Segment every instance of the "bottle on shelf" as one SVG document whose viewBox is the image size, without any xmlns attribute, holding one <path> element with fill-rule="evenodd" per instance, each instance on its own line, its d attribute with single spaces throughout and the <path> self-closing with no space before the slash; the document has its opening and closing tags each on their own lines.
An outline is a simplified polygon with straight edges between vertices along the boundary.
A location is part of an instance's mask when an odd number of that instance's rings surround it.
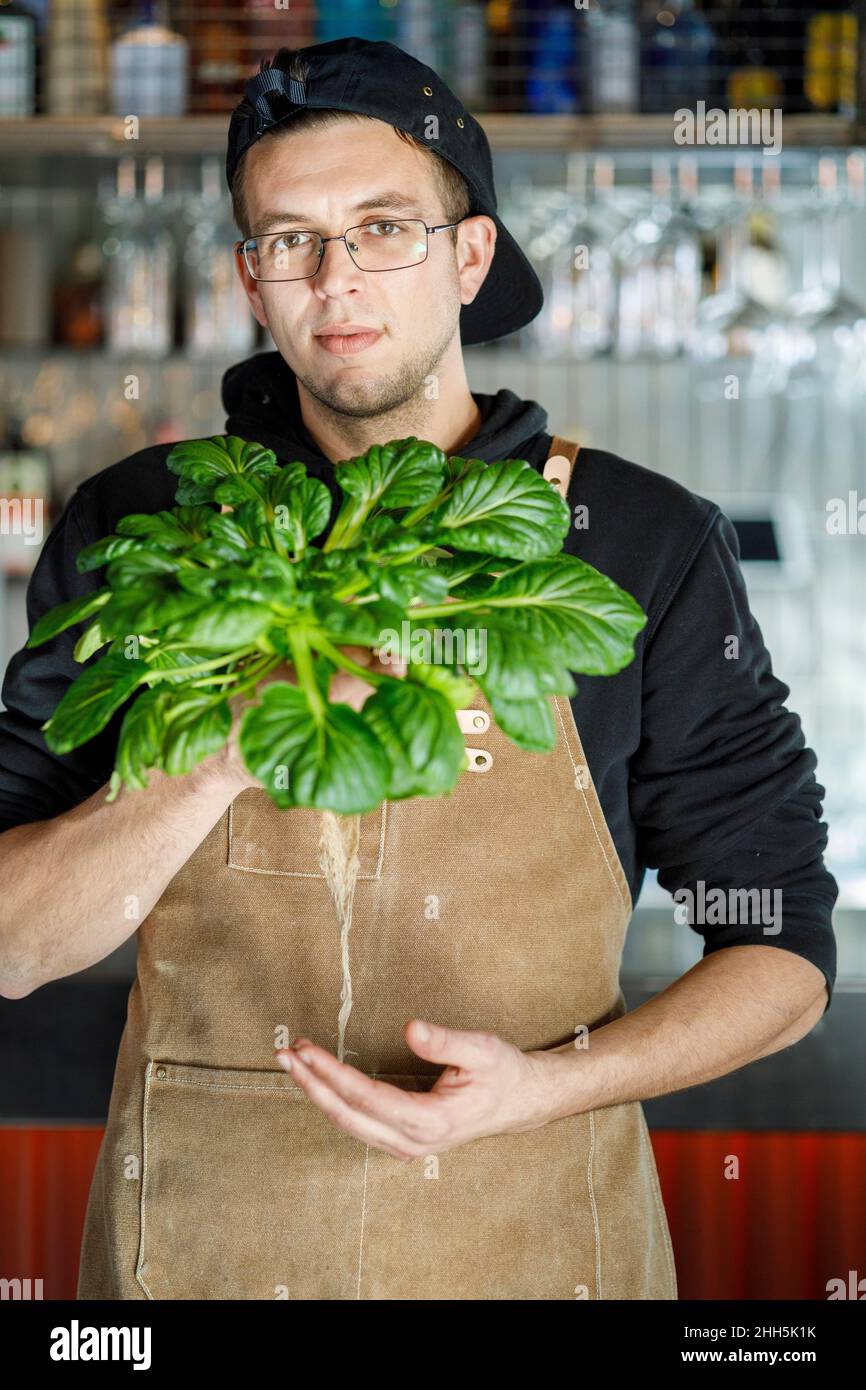
<svg viewBox="0 0 866 1390">
<path fill-rule="evenodd" d="M 203 162 L 201 191 L 186 202 L 185 219 L 189 227 L 183 257 L 184 341 L 187 352 L 194 358 L 230 355 L 248 355 L 254 350 L 257 326 L 235 267 L 233 244 L 237 237 L 230 209 L 222 190 L 223 170 L 219 158 L 208 158 Z"/>
<path fill-rule="evenodd" d="M 297 48 L 311 45 L 314 41 L 314 13 L 313 0 L 293 0 L 289 8 L 277 8 L 273 0 L 244 0 L 245 20 L 243 27 L 246 45 L 243 55 L 245 77 L 258 73 L 261 59 L 272 54 L 281 47 Z"/>
<path fill-rule="evenodd" d="M 190 39 L 192 76 L 191 85 L 191 108 L 196 113 L 221 113 L 230 111 L 241 100 L 250 65 L 248 49 L 249 39 L 247 30 L 248 14 L 243 6 L 230 7 L 228 0 L 199 0 L 183 30 Z"/>
<path fill-rule="evenodd" d="M 457 0 L 453 12 L 453 43 L 451 55 L 449 84 L 467 109 L 478 111 L 484 110 L 487 102 L 487 25 L 483 0 Z"/>
<path fill-rule="evenodd" d="M 593 0 L 586 14 L 585 36 L 587 77 L 592 112 L 596 114 L 630 114 L 638 111 L 640 99 L 640 39 L 635 0 Z"/>
<path fill-rule="evenodd" d="M 858 15 L 847 0 L 820 0 L 820 7 L 809 17 L 806 28 L 806 49 L 804 63 L 804 93 L 809 109 L 820 112 L 837 113 L 852 119 L 856 113 L 857 101 L 858 46 Z"/>
<path fill-rule="evenodd" d="M 641 108 L 645 113 L 670 114 L 680 109 L 695 107 L 696 101 L 705 100 L 713 93 L 718 58 L 715 32 L 703 16 L 695 12 L 693 0 L 666 0 L 662 9 L 651 11 L 644 22 L 641 61 Z"/>
<path fill-rule="evenodd" d="M 68 265 L 64 266 L 61 279 L 55 284 L 53 310 L 54 314 L 54 342 L 59 346 L 85 350 L 100 347 L 103 339 L 103 257 L 99 243 L 91 237 L 81 241 L 73 249 Z"/>
<path fill-rule="evenodd" d="M 156 118 L 178 116 L 186 113 L 188 102 L 188 46 L 184 36 L 169 29 L 166 5 L 158 0 L 141 0 L 136 22 L 115 40 L 111 48 L 111 110 L 114 115 Z"/>
<path fill-rule="evenodd" d="M 525 0 L 526 38 L 526 108 L 533 114 L 564 114 L 578 111 L 578 68 L 577 55 L 578 37 L 583 28 L 572 0 Z"/>
<path fill-rule="evenodd" d="M 105 0 L 52 0 L 48 27 L 45 84 L 45 104 L 47 113 L 55 116 L 72 117 L 103 115 L 106 109 L 109 30 Z"/>
<path fill-rule="evenodd" d="M 808 19 L 813 7 L 807 5 L 805 0 L 773 0 L 761 29 L 766 36 L 767 54 L 771 67 L 781 79 L 783 88 L 782 104 L 786 113 L 794 114 L 805 112 L 809 108 L 804 95 L 804 60 Z"/>
<path fill-rule="evenodd" d="M 398 0 L 395 6 L 396 30 L 395 42 L 398 46 L 442 74 L 447 74 L 453 37 L 452 0 Z"/>
<path fill-rule="evenodd" d="M 50 345 L 51 313 L 50 290 L 56 235 L 49 222 L 40 212 L 40 205 L 33 196 L 33 190 L 7 188 L 3 189 L 2 207 L 4 216 L 0 222 L 0 347 L 42 351 Z"/>
<path fill-rule="evenodd" d="M 24 118 L 33 115 L 36 109 L 37 45 L 37 24 L 35 15 L 21 3 L 6 4 L 0 3 L 0 117 Z"/>
<path fill-rule="evenodd" d="M 860 16 L 851 8 L 845 8 L 839 15 L 838 28 L 837 70 L 838 74 L 838 113 L 851 121 L 856 117 L 858 108 L 858 83 L 859 65 L 861 61 L 866 62 L 866 55 L 861 59 Z"/>
<path fill-rule="evenodd" d="M 316 5 L 316 42 L 325 42 L 347 36 L 356 36 L 372 40 L 395 41 L 396 23 L 396 4 L 387 0 L 327 0 Z"/>
<path fill-rule="evenodd" d="M 779 43 L 785 36 L 770 27 L 770 8 L 757 20 L 754 3 L 750 3 L 736 5 L 731 21 L 733 42 L 732 61 L 727 77 L 725 96 L 728 107 L 739 109 L 779 108 L 783 105 L 785 94 L 784 68 L 781 62 Z"/>
<path fill-rule="evenodd" d="M 493 112 L 513 113 L 523 109 L 525 88 L 525 49 L 523 36 L 518 27 L 518 6 L 514 0 L 488 0 L 486 11 L 489 82 L 488 92 L 490 108 Z"/>
</svg>

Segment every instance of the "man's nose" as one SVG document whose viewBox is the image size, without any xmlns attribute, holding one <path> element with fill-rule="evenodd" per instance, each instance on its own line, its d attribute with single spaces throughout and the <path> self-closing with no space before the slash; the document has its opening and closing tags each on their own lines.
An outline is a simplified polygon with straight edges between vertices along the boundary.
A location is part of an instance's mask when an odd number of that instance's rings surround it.
<svg viewBox="0 0 866 1390">
<path fill-rule="evenodd" d="M 360 270 L 352 259 L 345 241 L 341 239 L 335 239 L 324 242 L 319 269 L 312 282 L 314 288 L 323 296 L 334 296 L 345 293 L 349 290 L 361 287 L 364 272 Z"/>
</svg>

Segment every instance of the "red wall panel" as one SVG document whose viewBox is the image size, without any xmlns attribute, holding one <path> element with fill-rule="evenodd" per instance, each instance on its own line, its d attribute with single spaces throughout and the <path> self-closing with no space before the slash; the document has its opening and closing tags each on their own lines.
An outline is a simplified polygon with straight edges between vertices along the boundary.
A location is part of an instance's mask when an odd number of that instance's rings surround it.
<svg viewBox="0 0 866 1390">
<path fill-rule="evenodd" d="M 847 1277 L 850 1269 L 866 1276 L 866 1135 L 859 1133 L 651 1132 L 676 1260 L 681 1299 L 786 1299 L 827 1300 L 827 1280 Z M 728 1156 L 738 1159 L 739 1177 L 725 1177 Z"/>
<path fill-rule="evenodd" d="M 69 1299 L 75 1297 L 79 1252 L 88 1192 L 103 1131 L 102 1127 L 29 1128 L 0 1126 L 0 1277 L 42 1278 L 44 1299 Z"/>
<path fill-rule="evenodd" d="M 827 1281 L 855 1270 L 866 1277 L 866 1135 L 858 1133 L 788 1133 L 651 1131 L 677 1264 L 679 1294 L 682 1299 L 827 1299 Z M 0 1277 L 42 1278 L 45 1299 L 75 1298 L 78 1256 L 88 1191 L 103 1129 L 0 1127 Z M 731 1156 L 739 1161 L 739 1177 L 724 1176 Z"/>
</svg>

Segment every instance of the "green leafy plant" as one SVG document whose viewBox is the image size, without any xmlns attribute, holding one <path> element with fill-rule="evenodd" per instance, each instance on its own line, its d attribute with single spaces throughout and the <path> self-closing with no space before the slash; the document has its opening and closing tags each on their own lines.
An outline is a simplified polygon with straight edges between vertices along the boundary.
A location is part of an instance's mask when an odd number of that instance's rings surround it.
<svg viewBox="0 0 866 1390">
<path fill-rule="evenodd" d="M 52 609 L 37 622 L 27 646 L 34 647 L 89 619 L 73 650 L 76 661 L 89 662 L 43 726 L 48 747 L 62 755 L 97 735 L 124 705 L 108 799 L 122 788 L 144 788 L 151 769 L 182 775 L 225 744 L 232 725 L 231 696 L 247 697 L 238 740 L 244 762 L 279 807 L 307 806 L 349 815 L 371 811 L 385 799 L 448 794 L 466 766 L 465 742 L 455 714 L 481 688 L 501 729 L 521 749 L 545 753 L 556 745 L 550 695 L 574 695 L 573 672 L 612 675 L 634 659 L 633 640 L 647 619 L 635 600 L 589 564 L 560 552 L 570 521 L 569 508 L 558 492 L 523 459 L 493 463 L 452 456 L 414 437 L 373 447 L 335 469 L 343 500 L 323 545 L 314 545 L 331 521 L 332 494 L 299 463 L 279 464 L 272 450 L 231 435 L 177 444 L 166 461 L 180 480 L 172 510 L 125 516 L 112 534 L 79 552 L 79 573 L 106 567 L 105 587 Z M 328 699 L 330 677 L 338 667 L 354 672 L 376 688 L 360 711 Z M 340 649 L 341 645 L 368 647 L 407 664 L 405 676 L 370 672 Z M 273 679 L 258 687 L 284 660 L 292 662 L 297 683 Z"/>
</svg>

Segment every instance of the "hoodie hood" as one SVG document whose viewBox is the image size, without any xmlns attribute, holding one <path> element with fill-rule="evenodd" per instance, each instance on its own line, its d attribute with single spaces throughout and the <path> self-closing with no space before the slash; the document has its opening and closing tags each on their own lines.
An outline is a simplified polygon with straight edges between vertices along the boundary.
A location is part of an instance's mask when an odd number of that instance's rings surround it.
<svg viewBox="0 0 866 1390">
<path fill-rule="evenodd" d="M 256 441 L 272 449 L 282 461 L 298 460 L 306 464 L 313 475 L 332 480 L 335 466 L 327 460 L 302 421 L 296 377 L 277 350 L 255 355 L 229 368 L 222 379 L 222 400 L 227 413 L 226 433 Z M 501 389 L 494 395 L 472 392 L 483 417 L 477 436 L 463 447 L 461 454 L 491 462 L 512 458 L 526 458 L 534 464 L 546 439 L 547 413 L 536 401 L 522 399 L 509 389 Z"/>
</svg>

